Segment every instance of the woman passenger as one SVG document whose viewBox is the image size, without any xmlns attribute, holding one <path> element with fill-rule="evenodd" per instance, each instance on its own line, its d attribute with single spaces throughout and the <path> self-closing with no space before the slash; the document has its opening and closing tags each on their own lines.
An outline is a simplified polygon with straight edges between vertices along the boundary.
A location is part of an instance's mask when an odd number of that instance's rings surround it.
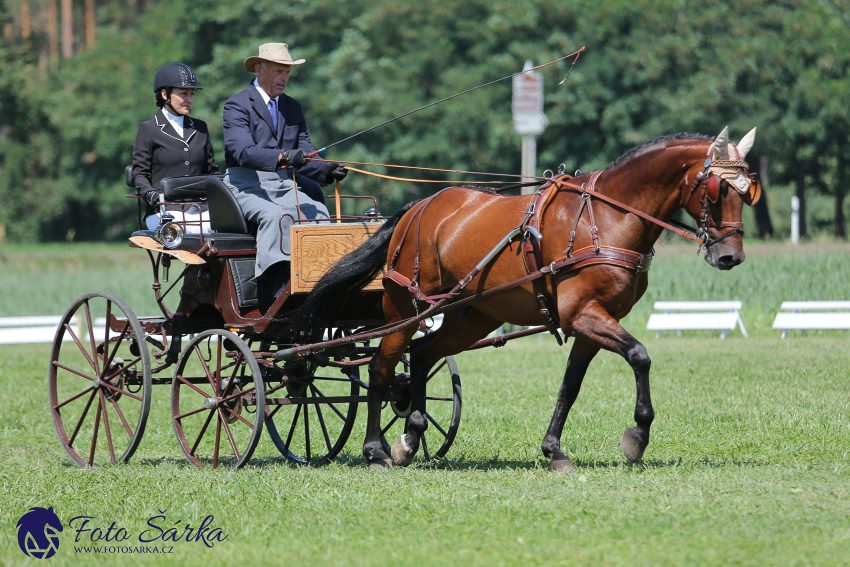
<svg viewBox="0 0 850 567">
<path fill-rule="evenodd" d="M 152 231 L 159 223 L 159 208 L 161 183 L 164 178 L 218 174 L 219 170 L 214 158 L 214 154 L 206 123 L 200 120 L 189 117 L 195 92 L 202 89 L 193 70 L 185 64 L 173 62 L 163 66 L 155 73 L 154 86 L 157 106 L 161 109 L 152 118 L 139 124 L 133 148 L 133 167 L 134 185 L 140 195 L 147 203 L 146 224 Z M 169 210 L 176 220 L 197 221 L 208 221 L 206 207 L 168 206 Z M 200 223 L 186 227 L 186 232 L 199 232 Z M 204 222 L 204 232 L 209 229 L 208 222 Z"/>
</svg>

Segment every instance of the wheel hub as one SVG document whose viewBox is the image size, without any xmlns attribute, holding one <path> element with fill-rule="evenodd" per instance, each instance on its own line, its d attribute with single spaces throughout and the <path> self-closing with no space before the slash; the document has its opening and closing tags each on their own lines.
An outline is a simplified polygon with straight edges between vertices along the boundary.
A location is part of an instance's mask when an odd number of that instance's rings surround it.
<svg viewBox="0 0 850 567">
<path fill-rule="evenodd" d="M 206 398 L 204 402 L 204 408 L 207 409 L 217 409 L 218 405 L 218 401 L 216 398 L 210 397 L 211 398 Z"/>
</svg>

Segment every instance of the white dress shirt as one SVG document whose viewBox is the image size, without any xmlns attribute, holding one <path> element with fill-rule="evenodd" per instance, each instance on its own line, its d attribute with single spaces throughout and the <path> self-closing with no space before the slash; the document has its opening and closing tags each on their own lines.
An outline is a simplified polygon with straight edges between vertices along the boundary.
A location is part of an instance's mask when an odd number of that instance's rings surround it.
<svg viewBox="0 0 850 567">
<path fill-rule="evenodd" d="M 164 116 L 172 126 L 180 137 L 183 138 L 184 134 L 183 133 L 184 115 L 175 115 L 171 113 L 163 106 L 162 111 Z"/>
</svg>

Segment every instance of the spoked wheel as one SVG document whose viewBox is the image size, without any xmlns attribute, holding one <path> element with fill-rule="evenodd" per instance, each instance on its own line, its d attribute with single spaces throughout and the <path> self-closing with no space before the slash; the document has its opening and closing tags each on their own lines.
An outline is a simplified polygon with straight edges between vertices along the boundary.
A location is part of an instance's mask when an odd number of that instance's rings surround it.
<svg viewBox="0 0 850 567">
<path fill-rule="evenodd" d="M 63 316 L 54 338 L 49 371 L 50 400 L 54 423 L 60 440 L 71 459 L 80 467 L 93 467 L 110 462 L 114 464 L 124 463 L 133 455 L 141 440 L 150 408 L 151 386 L 151 366 L 143 331 L 135 315 L 123 300 L 110 292 L 91 292 L 79 297 Z"/>
<path fill-rule="evenodd" d="M 338 455 L 348 440 L 356 417 L 358 402 L 355 398 L 360 392 L 358 367 L 345 369 L 345 376 L 330 376 L 316 374 L 302 362 L 304 366 L 304 377 L 290 382 L 280 390 L 280 394 L 270 394 L 266 410 L 266 427 L 273 442 L 280 452 L 291 461 L 301 464 L 325 464 Z"/>
<path fill-rule="evenodd" d="M 210 463 L 214 469 L 223 464 L 235 469 L 243 467 L 252 456 L 261 436 L 264 416 L 264 383 L 259 367 L 251 350 L 237 335 L 225 330 L 208 330 L 194 337 L 180 356 L 172 384 L 172 423 L 180 446 L 189 461 L 201 469 Z"/>
<path fill-rule="evenodd" d="M 426 392 L 426 417 L 428 421 L 428 427 L 421 440 L 422 455 L 426 461 L 444 457 L 452 445 L 460 424 L 462 405 L 462 394 L 460 376 L 453 356 L 448 356 L 431 370 L 427 379 Z M 397 386 L 392 389 L 401 395 L 401 401 L 389 401 L 382 412 L 382 434 L 381 439 L 384 451 L 388 455 L 392 454 L 390 446 L 402 433 L 407 433 L 407 418 L 412 411 L 409 390 L 405 385 L 410 379 L 401 374 L 397 379 Z"/>
</svg>

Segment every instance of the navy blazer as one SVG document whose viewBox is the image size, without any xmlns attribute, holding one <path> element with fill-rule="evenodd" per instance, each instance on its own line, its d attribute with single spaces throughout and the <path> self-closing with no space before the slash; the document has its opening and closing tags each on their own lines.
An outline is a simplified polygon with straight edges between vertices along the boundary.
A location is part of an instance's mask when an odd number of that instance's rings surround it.
<svg viewBox="0 0 850 567">
<path fill-rule="evenodd" d="M 161 182 L 164 178 L 217 174 L 218 170 L 206 123 L 188 116 L 184 117 L 183 138 L 179 136 L 169 122 L 159 110 L 154 117 L 139 124 L 133 147 L 133 165 L 134 185 L 140 195 L 144 197 L 148 192 L 161 190 Z"/>
<path fill-rule="evenodd" d="M 261 95 L 253 83 L 244 90 L 230 97 L 224 105 L 223 118 L 223 130 L 225 145 L 226 167 L 242 167 L 262 171 L 277 171 L 279 154 L 282 149 L 300 149 L 306 154 L 312 153 L 314 149 L 307 130 L 306 122 L 300 103 L 291 97 L 281 94 L 278 98 L 278 129 L 274 131 L 272 117 Z M 325 162 L 309 162 L 298 170 L 299 174 L 325 185 L 332 181 L 327 179 L 326 166 Z"/>
</svg>

